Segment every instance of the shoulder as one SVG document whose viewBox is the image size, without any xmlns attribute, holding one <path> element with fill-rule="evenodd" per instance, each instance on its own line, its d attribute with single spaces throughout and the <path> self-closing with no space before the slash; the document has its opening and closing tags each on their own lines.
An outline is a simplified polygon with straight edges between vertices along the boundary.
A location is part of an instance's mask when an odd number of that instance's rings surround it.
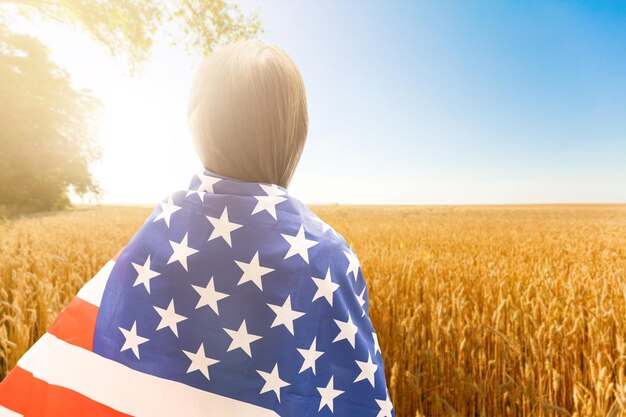
<svg viewBox="0 0 626 417">
<path fill-rule="evenodd" d="M 304 214 L 302 223 L 307 236 L 318 242 L 312 253 L 311 272 L 323 277 L 330 272 L 334 281 L 351 293 L 361 293 L 365 284 L 361 271 L 359 258 L 351 246 L 340 232 L 336 230 L 333 226 L 322 219 L 308 207 L 303 204 L 301 210 Z"/>
<path fill-rule="evenodd" d="M 303 214 L 302 218 L 304 227 L 308 234 L 312 236 L 322 243 L 326 247 L 328 251 L 333 251 L 339 254 L 343 254 L 346 258 L 353 257 L 357 257 L 350 245 L 341 233 L 336 230 L 331 224 L 322 219 L 306 205 L 300 202 L 301 206 L 300 210 Z"/>
</svg>

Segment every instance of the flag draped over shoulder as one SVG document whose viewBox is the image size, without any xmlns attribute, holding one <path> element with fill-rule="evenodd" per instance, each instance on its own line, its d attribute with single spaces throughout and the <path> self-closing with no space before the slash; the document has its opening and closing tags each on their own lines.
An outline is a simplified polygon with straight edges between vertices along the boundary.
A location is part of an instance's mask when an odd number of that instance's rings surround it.
<svg viewBox="0 0 626 417">
<path fill-rule="evenodd" d="M 340 234 L 279 185 L 236 180 L 203 169 L 185 190 L 173 192 L 160 203 L 124 249 L 89 280 L 41 338 L 24 355 L 0 385 L 0 416 L 228 416 L 233 417 L 294 416 L 390 417 L 396 415 L 389 397 L 379 343 L 368 314 L 368 291 L 356 255 Z"/>
</svg>

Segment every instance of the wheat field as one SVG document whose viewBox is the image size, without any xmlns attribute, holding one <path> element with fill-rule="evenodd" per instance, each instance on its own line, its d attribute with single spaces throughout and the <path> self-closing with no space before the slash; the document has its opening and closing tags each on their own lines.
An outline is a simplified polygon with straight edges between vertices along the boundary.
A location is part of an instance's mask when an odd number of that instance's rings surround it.
<svg viewBox="0 0 626 417">
<path fill-rule="evenodd" d="M 391 397 L 399 417 L 431 416 L 626 416 L 626 205 L 561 205 L 557 206 L 498 206 L 422 207 L 400 206 L 310 206 L 318 214 L 344 236 L 358 255 L 369 288 L 371 317 L 380 339 Z M 59 311 L 70 301 L 80 287 L 123 247 L 148 216 L 152 208 L 104 207 L 79 207 L 66 212 L 33 216 L 0 223 L 0 380 L 12 368 L 19 357 L 44 333 Z"/>
</svg>

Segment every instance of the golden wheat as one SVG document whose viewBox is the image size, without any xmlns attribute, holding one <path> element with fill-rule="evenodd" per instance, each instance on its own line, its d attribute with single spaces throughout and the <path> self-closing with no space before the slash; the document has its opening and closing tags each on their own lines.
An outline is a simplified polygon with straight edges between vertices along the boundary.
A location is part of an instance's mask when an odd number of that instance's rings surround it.
<svg viewBox="0 0 626 417">
<path fill-rule="evenodd" d="M 371 316 L 379 335 L 391 396 L 399 417 L 426 416 L 616 416 L 626 414 L 626 206 L 504 206 L 500 207 L 312 206 L 313 210 L 344 235 L 359 257 L 369 289 Z M 1 379 L 26 349 L 46 330 L 60 309 L 71 300 L 80 286 L 126 243 L 148 216 L 151 208 L 85 207 L 71 211 L 11 221 L 0 226 L 0 373 Z"/>
</svg>

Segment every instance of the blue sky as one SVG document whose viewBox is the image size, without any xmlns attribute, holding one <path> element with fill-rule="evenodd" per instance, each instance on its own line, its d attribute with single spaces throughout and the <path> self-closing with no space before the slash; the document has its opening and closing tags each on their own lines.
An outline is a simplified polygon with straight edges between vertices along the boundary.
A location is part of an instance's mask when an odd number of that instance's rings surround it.
<svg viewBox="0 0 626 417">
<path fill-rule="evenodd" d="M 289 192 L 308 203 L 486 204 L 491 203 L 626 202 L 626 2 L 526 1 L 419 1 L 413 2 L 335 1 L 241 1 L 244 11 L 258 7 L 265 32 L 261 38 L 285 48 L 301 70 L 308 93 L 310 124 L 308 142 Z M 184 122 L 185 108 L 191 74 L 198 60 L 169 45 L 158 45 L 140 77 L 125 75 L 123 65 L 107 55 L 103 48 L 68 32 L 50 40 L 54 58 L 69 70 L 78 85 L 89 87 L 109 106 L 103 121 L 101 142 L 105 148 L 104 160 L 93 169 L 107 191 L 104 202 L 155 203 L 173 187 L 184 186 L 199 164 L 193 154 Z M 91 60 L 76 51 L 89 49 Z M 143 109 L 129 118 L 128 109 Z"/>
</svg>

